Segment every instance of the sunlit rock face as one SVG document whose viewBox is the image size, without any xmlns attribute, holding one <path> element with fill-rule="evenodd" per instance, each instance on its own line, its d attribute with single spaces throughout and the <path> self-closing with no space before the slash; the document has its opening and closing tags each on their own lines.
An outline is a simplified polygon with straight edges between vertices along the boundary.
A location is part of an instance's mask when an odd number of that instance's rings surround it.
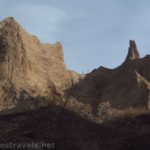
<svg viewBox="0 0 150 150">
<path fill-rule="evenodd" d="M 14 107 L 15 103 L 17 103 L 17 100 L 20 96 L 21 91 L 25 91 L 34 97 L 39 96 L 37 95 L 43 96 L 47 96 L 52 97 L 57 93 L 62 94 L 64 90 L 68 88 L 73 84 L 77 82 L 82 77 L 76 73 L 72 71 L 67 70 L 64 61 L 63 50 L 61 45 L 58 41 L 56 44 L 44 44 L 40 42 L 38 38 L 29 34 L 11 17 L 10 17 L 0 22 L 0 88 L 1 86 L 0 99 L 1 103 L 0 105 L 1 109 L 7 109 L 9 104 L 9 107 Z M 11 93 L 12 96 L 7 96 Z"/>
</svg>

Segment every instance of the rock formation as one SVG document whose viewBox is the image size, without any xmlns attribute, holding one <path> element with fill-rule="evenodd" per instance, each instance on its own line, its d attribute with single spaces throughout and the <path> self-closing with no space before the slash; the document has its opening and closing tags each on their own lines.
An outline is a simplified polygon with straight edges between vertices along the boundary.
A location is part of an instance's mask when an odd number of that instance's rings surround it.
<svg viewBox="0 0 150 150">
<path fill-rule="evenodd" d="M 64 61 L 62 45 L 58 42 L 55 44 L 44 44 L 40 42 L 38 38 L 29 34 L 11 17 L 4 19 L 0 24 L 0 90 L 0 101 L 1 105 L 0 106 L 0 110 L 4 110 L 10 107 L 14 107 L 20 98 L 20 97 L 24 98 L 20 94 L 24 92 L 33 97 L 42 96 L 47 96 L 53 99 L 53 96 L 60 95 L 58 94 L 63 94 L 63 91 L 68 88 L 74 83 L 78 81 L 81 76 L 76 73 L 72 71 L 67 70 Z"/>
<path fill-rule="evenodd" d="M 139 59 L 140 57 L 139 53 L 137 49 L 137 47 L 135 41 L 131 40 L 130 41 L 130 45 L 128 51 L 127 58 L 126 56 L 126 61 L 130 60 Z"/>
<path fill-rule="evenodd" d="M 0 111 L 11 109 L 21 109 L 21 111 L 43 106 L 47 106 L 52 101 L 56 104 L 58 104 L 72 111 L 78 112 L 80 114 L 88 116 L 88 118 L 93 119 L 93 115 L 97 114 L 99 110 L 99 106 L 109 103 L 109 109 L 106 110 L 110 113 L 114 112 L 110 109 L 121 110 L 131 107 L 138 108 L 149 108 L 149 87 L 144 81 L 150 81 L 150 72 L 149 68 L 150 60 L 150 56 L 146 56 L 141 59 L 135 42 L 136 41 L 130 40 L 128 53 L 126 58 L 122 65 L 114 69 L 110 69 L 103 67 L 94 70 L 85 76 L 85 77 L 67 69 L 64 62 L 63 51 L 61 44 L 58 42 L 55 44 L 44 44 L 39 41 L 38 38 L 27 33 L 13 18 L 10 17 L 0 22 Z M 139 87 L 139 80 L 145 84 Z"/>
<path fill-rule="evenodd" d="M 109 69 L 104 67 L 100 67 L 83 76 L 67 69 L 64 62 L 62 46 L 59 42 L 55 44 L 43 44 L 36 37 L 29 34 L 12 18 L 7 18 L 0 23 L 0 144 L 0 149 L 18 149 L 18 144 L 20 149 L 29 149 L 27 143 L 40 146 L 39 149 L 42 149 L 41 144 L 50 144 L 50 142 L 56 145 L 56 149 L 65 150 L 71 149 L 92 150 L 108 150 L 136 150 L 138 149 L 149 150 L 150 144 L 149 140 L 150 136 L 150 114 L 148 113 L 150 108 L 150 54 L 141 59 L 135 42 L 131 40 L 127 56 L 124 62 L 118 67 L 114 69 Z M 9 114 L 18 112 L 20 114 Z M 133 108 L 136 110 L 133 115 Z M 10 145 L 15 147 L 9 147 Z"/>
<path fill-rule="evenodd" d="M 128 54 L 125 60 L 122 64 L 122 65 L 114 69 L 108 69 L 104 67 L 101 67 L 97 69 L 86 75 L 86 77 L 78 83 L 68 90 L 68 95 L 70 95 L 76 99 L 77 100 L 85 104 L 89 104 L 93 109 L 94 113 L 99 113 L 96 111 L 100 108 L 97 107 L 106 102 L 109 102 L 111 107 L 115 109 L 122 110 L 126 109 L 130 107 L 137 108 L 148 108 L 149 95 L 149 91 L 147 87 L 147 85 L 139 86 L 137 75 L 135 72 L 136 71 L 142 75 L 146 80 L 150 81 L 150 66 L 149 68 L 150 60 L 150 56 L 145 56 L 144 58 L 140 58 L 139 52 L 138 52 L 136 44 L 134 41 L 130 41 L 130 45 Z"/>
</svg>

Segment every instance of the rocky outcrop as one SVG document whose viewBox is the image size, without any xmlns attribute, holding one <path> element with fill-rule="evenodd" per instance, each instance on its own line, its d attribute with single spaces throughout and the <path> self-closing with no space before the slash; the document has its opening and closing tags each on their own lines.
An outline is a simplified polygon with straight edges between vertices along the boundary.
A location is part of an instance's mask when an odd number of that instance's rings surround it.
<svg viewBox="0 0 150 150">
<path fill-rule="evenodd" d="M 146 84 L 143 84 L 143 86 L 139 86 L 139 84 L 136 71 L 143 77 L 139 80 L 150 81 L 150 66 L 149 68 L 150 61 L 150 57 L 149 55 L 144 57 L 145 58 L 140 58 L 139 52 L 137 51 L 137 47 L 135 42 L 134 41 L 130 41 L 130 45 L 128 54 L 125 60 L 122 65 L 114 69 L 110 69 L 103 67 L 96 69 L 90 73 L 86 75 L 86 77 L 67 91 L 69 96 L 70 95 L 73 97 L 77 100 L 85 104 L 89 104 L 93 109 L 93 111 L 96 115 L 98 112 L 99 106 L 104 103 L 107 102 L 110 104 L 111 108 L 122 110 L 132 107 L 135 108 L 145 108 L 145 109 L 149 108 L 148 104 L 149 98 L 149 89 L 148 89 Z"/>
<path fill-rule="evenodd" d="M 61 45 L 58 41 L 56 44 L 44 44 L 40 42 L 38 38 L 29 34 L 11 17 L 4 19 L 0 24 L 0 88 L 2 89 L 0 95 L 0 99 L 1 103 L 0 110 L 6 109 L 8 108 L 5 103 L 9 103 L 9 107 L 14 107 L 15 103 L 20 99 L 22 91 L 26 91 L 29 95 L 33 97 L 42 96 L 49 97 L 50 99 L 54 99 L 54 97 L 63 94 L 63 91 L 71 86 L 79 80 L 81 76 L 75 72 L 67 70 L 64 61 L 63 50 Z"/>
<path fill-rule="evenodd" d="M 137 47 L 135 41 L 131 40 L 130 39 L 130 43 L 129 41 L 130 45 L 128 51 L 127 58 L 126 56 L 126 61 L 125 62 L 130 60 L 139 59 L 140 57 L 139 53 L 137 49 Z"/>
</svg>

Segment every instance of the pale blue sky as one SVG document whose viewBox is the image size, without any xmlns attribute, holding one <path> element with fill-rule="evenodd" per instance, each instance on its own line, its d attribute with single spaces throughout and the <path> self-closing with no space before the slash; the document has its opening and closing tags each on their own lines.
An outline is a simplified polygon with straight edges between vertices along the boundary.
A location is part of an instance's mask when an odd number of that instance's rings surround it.
<svg viewBox="0 0 150 150">
<path fill-rule="evenodd" d="M 150 53 L 150 0 L 0 0 L 0 20 L 1 20 L 8 16 L 12 16 L 29 32 L 39 37 L 42 42 L 46 42 L 53 43 L 60 41 L 63 47 L 65 56 L 65 61 L 68 68 L 74 70 L 78 72 L 87 72 L 92 70 L 102 65 L 103 66 L 112 68 L 116 67 L 122 63 L 126 56 L 128 47 L 128 42 L 130 38 L 136 40 L 141 56 L 143 56 Z"/>
</svg>

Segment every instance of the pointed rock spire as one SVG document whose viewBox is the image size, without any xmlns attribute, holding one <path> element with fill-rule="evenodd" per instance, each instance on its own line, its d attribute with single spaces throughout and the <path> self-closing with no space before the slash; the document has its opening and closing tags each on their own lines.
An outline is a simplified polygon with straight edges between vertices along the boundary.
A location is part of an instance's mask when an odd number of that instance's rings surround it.
<svg viewBox="0 0 150 150">
<path fill-rule="evenodd" d="M 125 61 L 134 60 L 135 59 L 139 59 L 140 57 L 140 55 L 137 49 L 137 48 L 136 44 L 134 40 L 130 40 L 129 42 L 130 46 L 129 47 L 127 56 Z"/>
</svg>

